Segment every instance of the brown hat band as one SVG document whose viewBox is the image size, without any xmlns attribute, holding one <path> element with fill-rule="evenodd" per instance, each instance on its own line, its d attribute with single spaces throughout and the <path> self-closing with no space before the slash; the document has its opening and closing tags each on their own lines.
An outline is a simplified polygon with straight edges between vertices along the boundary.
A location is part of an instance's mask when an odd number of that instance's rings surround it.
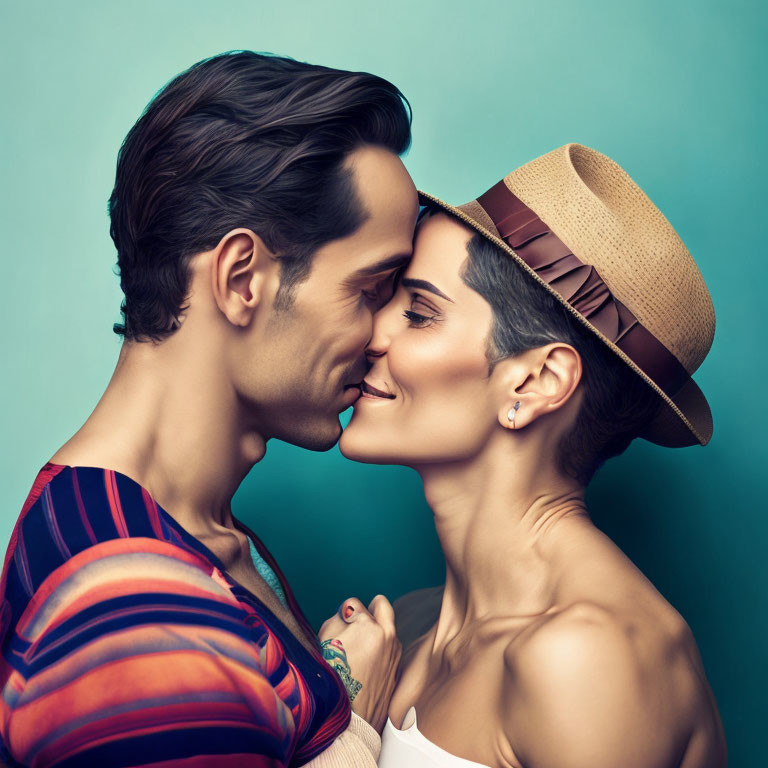
<svg viewBox="0 0 768 768">
<path fill-rule="evenodd" d="M 551 231 L 549 227 L 508 188 L 504 181 L 500 181 L 477 199 L 497 228 L 502 239 L 553 289 L 626 355 L 671 398 L 689 378 L 689 373 L 671 352 L 649 331 L 644 327 L 624 304 L 614 297 L 594 266 L 585 264 Z"/>
</svg>

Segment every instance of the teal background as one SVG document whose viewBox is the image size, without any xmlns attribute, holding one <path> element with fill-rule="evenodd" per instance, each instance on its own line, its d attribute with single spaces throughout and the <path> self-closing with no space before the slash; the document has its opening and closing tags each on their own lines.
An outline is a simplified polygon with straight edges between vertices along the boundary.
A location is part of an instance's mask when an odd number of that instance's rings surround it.
<svg viewBox="0 0 768 768">
<path fill-rule="evenodd" d="M 106 211 L 119 144 L 148 101 L 167 80 L 201 58 L 236 47 L 270 51 L 317 63 L 375 72 L 396 82 L 414 106 L 413 148 L 404 160 L 419 186 L 457 204 L 475 197 L 513 168 L 571 140 L 593 146 L 618 160 L 668 216 L 694 255 L 710 288 L 717 314 L 716 342 L 695 378 L 710 399 L 716 426 L 710 445 L 674 451 L 639 442 L 603 469 L 589 490 L 594 516 L 693 627 L 725 724 L 733 767 L 765 765 L 763 741 L 768 664 L 766 650 L 766 398 L 764 180 L 766 169 L 766 6 L 756 2 L 585 1 L 345 2 L 15 2 L 2 1 L 0 15 L 3 91 L 0 148 L 2 267 L 0 302 L 2 437 L 0 536 L 6 541 L 37 470 L 86 418 L 110 378 L 121 342 L 111 331 L 121 301 Z M 379 591 L 393 598 L 411 589 L 443 581 L 441 555 L 416 474 L 401 468 L 354 465 L 334 451 L 317 455 L 274 442 L 235 496 L 234 511 L 253 526 L 277 556 L 311 619 L 317 624 L 351 593 L 367 600 Z"/>
</svg>

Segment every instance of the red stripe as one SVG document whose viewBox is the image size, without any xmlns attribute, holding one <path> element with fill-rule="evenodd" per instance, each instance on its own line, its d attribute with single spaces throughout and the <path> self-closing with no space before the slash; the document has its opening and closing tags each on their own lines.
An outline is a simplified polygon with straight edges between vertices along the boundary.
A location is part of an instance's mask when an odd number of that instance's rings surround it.
<svg viewBox="0 0 768 768">
<path fill-rule="evenodd" d="M 35 479 L 33 485 L 23 506 L 21 516 L 23 517 L 29 509 L 35 503 L 42 492 L 43 488 L 58 474 L 66 467 L 63 465 L 47 462 L 41 469 Z"/>
<path fill-rule="evenodd" d="M 161 522 L 160 522 L 158 509 L 156 503 L 145 488 L 141 487 L 142 498 L 150 521 L 151 526 L 157 537 L 162 540 L 164 539 Z"/>
<path fill-rule="evenodd" d="M 90 540 L 92 544 L 96 544 L 97 540 L 91 525 L 85 509 L 78 481 L 77 471 L 73 468 L 71 474 L 73 488 L 79 515 Z"/>
<path fill-rule="evenodd" d="M 112 516 L 114 522 L 120 537 L 128 539 L 129 535 L 122 508 L 116 483 L 115 471 L 104 469 L 105 486 Z"/>
</svg>

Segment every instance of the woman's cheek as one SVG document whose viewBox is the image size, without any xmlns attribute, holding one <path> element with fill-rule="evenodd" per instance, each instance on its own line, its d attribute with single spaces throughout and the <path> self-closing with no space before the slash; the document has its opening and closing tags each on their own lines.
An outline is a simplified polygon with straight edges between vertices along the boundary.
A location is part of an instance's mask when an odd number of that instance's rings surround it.
<svg viewBox="0 0 768 768">
<path fill-rule="evenodd" d="M 413 335 L 392 342 L 388 355 L 389 369 L 394 379 L 393 383 L 407 393 L 416 395 L 414 391 L 433 381 L 438 380 L 446 375 L 446 368 L 451 368 L 450 359 L 455 350 L 442 339 L 427 336 L 429 329 L 418 329 L 424 335 L 420 338 Z"/>
<path fill-rule="evenodd" d="M 478 338 L 476 333 L 445 333 L 442 328 L 435 328 L 433 334 L 428 333 L 433 329 L 423 329 L 423 337 L 403 339 L 403 343 L 396 349 L 390 348 L 389 359 L 390 370 L 396 382 L 402 381 L 405 388 L 409 385 L 420 388 L 445 385 L 453 386 L 457 384 L 481 385 L 487 380 L 488 366 L 484 342 Z"/>
<path fill-rule="evenodd" d="M 429 440 L 446 440 L 453 444 L 461 440 L 461 435 L 482 427 L 483 415 L 488 394 L 487 382 L 488 364 L 483 345 L 473 338 L 447 344 L 440 339 L 426 340 L 420 344 L 403 345 L 398 356 L 390 358 L 389 365 L 403 408 L 401 415 L 413 429 Z"/>
</svg>

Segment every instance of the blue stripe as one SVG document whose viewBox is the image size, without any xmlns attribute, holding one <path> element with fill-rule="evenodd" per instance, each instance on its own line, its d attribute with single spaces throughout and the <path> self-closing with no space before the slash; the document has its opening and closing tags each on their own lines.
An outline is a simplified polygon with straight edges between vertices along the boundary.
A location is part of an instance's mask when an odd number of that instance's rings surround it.
<svg viewBox="0 0 768 768">
<path fill-rule="evenodd" d="M 162 624 L 176 623 L 220 628 L 253 642 L 253 631 L 242 623 L 242 609 L 236 606 L 199 598 L 173 594 L 149 593 L 123 596 L 100 602 L 79 612 L 45 634 L 34 648 L 35 661 L 26 668 L 30 671 L 36 671 L 41 665 L 54 663 L 65 654 L 91 639 L 108 632 L 148 623 Z M 14 634 L 10 646 L 15 652 L 18 640 L 29 647 L 28 642 Z M 123 612 L 132 608 L 129 613 L 110 618 L 116 612 Z M 61 644 L 49 652 L 45 649 L 63 640 Z"/>
<path fill-rule="evenodd" d="M 86 513 L 98 542 L 106 541 L 119 538 L 119 533 L 113 520 L 104 482 L 104 470 L 95 468 L 75 468 L 68 471 L 76 473 Z M 54 484 L 59 476 L 53 480 Z"/>
<path fill-rule="evenodd" d="M 239 754 L 260 755 L 276 760 L 276 767 L 287 765 L 286 757 L 289 739 L 252 727 L 239 726 L 197 728 L 192 724 L 186 728 L 178 728 L 170 732 L 117 739 L 107 744 L 86 750 L 70 758 L 54 763 L 55 768 L 92 768 L 96 766 L 108 766 L 112 768 L 121 768 L 202 755 L 218 755 Z"/>
<path fill-rule="evenodd" d="M 46 486 L 41 494 L 40 498 L 41 504 L 47 527 L 49 531 L 52 542 L 54 543 L 62 558 L 62 562 L 70 558 L 71 554 L 64 541 L 55 516 L 53 506 L 51 495 L 50 486 Z"/>
</svg>

